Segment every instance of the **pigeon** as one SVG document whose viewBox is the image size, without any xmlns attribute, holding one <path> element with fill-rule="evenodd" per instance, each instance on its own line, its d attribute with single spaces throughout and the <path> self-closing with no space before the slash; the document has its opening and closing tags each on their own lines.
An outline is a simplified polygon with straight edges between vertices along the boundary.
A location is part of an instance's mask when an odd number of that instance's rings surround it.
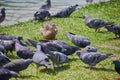
<svg viewBox="0 0 120 80">
<path fill-rule="evenodd" d="M 18 59 L 20 60 L 16 60 L 8 63 L 2 66 L 3 68 L 8 69 L 12 71 L 18 72 L 18 73 L 23 70 L 27 69 L 28 67 L 33 61 L 32 59 L 24 59 L 26 60 L 22 59 Z"/>
<path fill-rule="evenodd" d="M 79 5 L 77 4 L 75 4 L 75 5 L 67 7 L 68 8 L 63 9 L 50 17 L 55 17 L 64 18 L 69 17 L 75 10 L 76 12 L 76 10 Z"/>
<path fill-rule="evenodd" d="M 6 56 L 6 55 L 1 52 L 0 53 L 0 66 L 2 66 L 10 62 L 12 61 Z"/>
<path fill-rule="evenodd" d="M 56 64 L 58 68 L 60 63 L 61 64 L 67 61 L 68 59 L 68 57 L 64 54 L 60 52 L 54 51 L 49 51 L 48 56 L 52 61 L 53 63 L 54 68 Z"/>
<path fill-rule="evenodd" d="M 120 38 L 120 26 L 118 26 L 113 24 L 111 25 L 106 25 L 105 28 L 109 31 L 114 33 L 116 38 Z"/>
<path fill-rule="evenodd" d="M 61 52 L 62 53 L 68 56 L 68 55 L 72 55 L 72 54 L 76 52 L 74 51 L 80 50 L 80 48 L 76 46 L 72 46 L 68 45 L 65 41 L 61 40 L 51 40 L 52 43 L 53 41 L 53 43 L 61 45 L 61 47 L 65 50 L 59 52 Z"/>
<path fill-rule="evenodd" d="M 86 0 L 87 4 L 90 3 L 94 2 L 92 1 L 94 0 Z"/>
<path fill-rule="evenodd" d="M 86 46 L 90 45 L 90 41 L 87 37 L 79 35 L 73 34 L 75 33 L 67 32 L 65 35 L 68 37 L 73 44 L 81 48 L 85 48 Z"/>
<path fill-rule="evenodd" d="M 0 46 L 0 50 L 3 54 L 4 53 L 6 52 L 5 48 L 1 43 Z"/>
<path fill-rule="evenodd" d="M 95 19 L 91 18 L 90 17 L 85 15 L 84 17 L 83 15 L 83 18 L 85 22 L 86 25 L 90 28 L 94 28 L 96 32 L 97 31 L 100 31 L 100 28 L 106 26 L 107 25 L 114 24 L 111 22 L 107 22 L 103 20 L 99 19 Z"/>
<path fill-rule="evenodd" d="M 21 44 L 22 42 L 18 40 L 16 40 L 15 45 L 15 49 L 18 57 L 19 55 L 20 58 L 27 59 L 32 59 L 32 58 L 34 54 L 35 50 L 32 50 L 26 46 L 25 46 Z"/>
<path fill-rule="evenodd" d="M 74 51 L 80 50 L 80 48 L 76 46 L 69 46 L 65 41 L 61 40 L 44 40 L 40 41 L 41 44 L 41 48 L 43 52 L 47 53 L 47 50 L 45 49 L 49 49 L 51 51 L 57 51 L 62 53 L 66 55 L 72 55 L 72 54 L 76 52 Z M 27 43 L 29 44 L 27 45 L 31 45 L 35 47 L 36 47 L 37 41 L 32 40 L 28 39 Z M 49 47 L 50 46 L 52 47 Z"/>
<path fill-rule="evenodd" d="M 80 59 L 83 63 L 88 64 L 90 69 L 96 65 L 98 63 L 108 58 L 113 56 L 113 54 L 105 54 L 98 52 L 88 52 L 80 51 L 81 50 L 77 51 L 76 52 Z"/>
<path fill-rule="evenodd" d="M 0 39 L 3 40 L 12 40 L 16 39 L 20 40 L 24 38 L 21 36 L 15 37 L 17 36 L 13 36 L 6 34 L 0 34 Z"/>
<path fill-rule="evenodd" d="M 89 45 L 85 47 L 84 50 L 86 52 L 97 52 L 97 48 L 96 48 L 92 46 Z"/>
<path fill-rule="evenodd" d="M 37 21 L 35 20 L 40 20 L 44 21 L 46 18 L 50 18 L 51 20 L 51 14 L 49 13 L 50 12 L 44 9 L 39 9 L 38 11 L 34 13 L 34 20 Z"/>
<path fill-rule="evenodd" d="M 6 8 L 2 8 L 0 14 L 0 23 L 2 23 L 5 19 L 6 16 L 5 9 Z"/>
<path fill-rule="evenodd" d="M 50 66 L 51 65 L 49 61 L 49 59 L 45 53 L 41 50 L 41 44 L 39 43 L 37 43 L 37 50 L 33 56 L 33 61 L 36 65 L 38 70 L 39 66 L 44 66 L 46 68 Z"/>
<path fill-rule="evenodd" d="M 12 40 L 0 40 L 0 45 L 3 45 L 5 49 L 6 53 L 6 54 L 10 51 L 12 53 L 14 49 L 15 51 L 15 42 Z"/>
<path fill-rule="evenodd" d="M 118 74 L 120 74 L 120 61 L 118 60 L 114 60 L 113 63 L 115 65 L 115 69 Z"/>
<path fill-rule="evenodd" d="M 41 9 L 50 10 L 51 6 L 51 0 L 46 0 L 44 4 L 39 8 Z"/>
<path fill-rule="evenodd" d="M 13 77 L 17 79 L 15 80 L 17 80 L 18 74 L 15 72 L 7 69 L 1 68 L 0 71 L 0 80 L 8 80 Z"/>
</svg>

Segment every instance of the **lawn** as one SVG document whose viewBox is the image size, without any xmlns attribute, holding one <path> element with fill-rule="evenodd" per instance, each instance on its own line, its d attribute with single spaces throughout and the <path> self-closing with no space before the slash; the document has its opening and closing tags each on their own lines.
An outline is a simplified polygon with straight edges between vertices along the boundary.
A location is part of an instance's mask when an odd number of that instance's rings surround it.
<svg viewBox="0 0 120 80">
<path fill-rule="evenodd" d="M 84 23 L 84 20 L 77 17 L 79 17 L 85 15 L 89 15 L 90 17 L 102 19 L 110 22 L 114 22 L 116 25 L 120 25 L 120 1 L 118 0 L 111 0 L 107 2 L 94 3 L 94 4 L 87 5 L 81 8 L 72 14 L 70 17 L 66 18 L 55 18 L 50 21 L 57 25 L 59 31 L 56 37 L 58 40 L 62 40 L 66 41 L 69 45 L 73 45 L 70 41 L 64 34 L 69 31 L 70 32 L 72 32 L 76 34 L 85 36 L 89 38 L 91 42 L 91 45 L 97 47 L 99 52 L 107 53 L 111 53 L 118 57 L 115 58 L 117 59 L 119 59 L 120 61 L 120 40 L 118 39 L 114 39 L 115 37 L 113 33 L 109 32 L 106 33 L 102 32 L 95 32 L 95 30 L 87 27 Z M 61 67 L 54 70 L 53 67 L 51 67 L 47 70 L 44 69 L 44 67 L 40 67 L 38 73 L 36 73 L 36 68 L 35 64 L 31 64 L 26 70 L 20 72 L 22 76 L 23 77 L 18 78 L 18 80 L 113 80 L 116 78 L 120 77 L 120 75 L 116 73 L 114 69 L 114 64 L 113 66 L 112 61 L 114 58 L 108 59 L 97 64 L 95 69 L 90 70 L 84 67 L 88 66 L 87 65 L 80 61 L 80 60 L 76 54 L 74 54 L 69 56 L 69 59 L 68 63 L 66 63 L 60 66 Z M 24 22 L 20 22 L 17 24 L 9 26 L 1 26 L 0 29 L 0 33 L 6 33 L 12 35 L 19 36 L 19 35 L 24 37 L 24 40 L 28 39 L 39 40 L 43 39 L 40 33 L 40 27 L 42 26 L 43 22 L 35 22 L 31 20 Z M 15 52 L 13 53 L 8 53 L 8 55 L 12 61 L 13 60 L 19 59 L 16 54 Z M 101 31 L 104 31 L 105 29 L 106 28 L 102 28 Z M 15 80 L 13 77 L 11 80 Z"/>
</svg>

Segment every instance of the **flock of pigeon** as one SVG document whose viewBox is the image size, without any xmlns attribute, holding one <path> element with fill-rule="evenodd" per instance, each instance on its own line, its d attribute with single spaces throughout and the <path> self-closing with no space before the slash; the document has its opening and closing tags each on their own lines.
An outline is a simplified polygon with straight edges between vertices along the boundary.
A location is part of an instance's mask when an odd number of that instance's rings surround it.
<svg viewBox="0 0 120 80">
<path fill-rule="evenodd" d="M 68 61 L 68 56 L 74 54 L 72 53 L 76 53 L 77 55 L 83 63 L 88 64 L 90 69 L 92 69 L 95 65 L 104 60 L 108 58 L 113 57 L 113 54 L 106 54 L 99 52 L 97 52 L 97 48 L 91 46 L 91 42 L 90 41 L 87 37 L 80 35 L 75 34 L 70 32 L 68 32 L 64 35 L 67 36 L 70 41 L 74 44 L 74 46 L 70 46 L 69 44 L 62 40 L 50 40 L 47 38 L 48 40 L 44 40 L 36 41 L 29 39 L 28 38 L 26 42 L 23 42 L 23 37 L 21 36 L 13 36 L 6 34 L 0 34 L 0 75 L 0 80 L 8 80 L 12 77 L 16 78 L 16 80 L 19 76 L 19 72 L 28 68 L 29 65 L 33 63 L 37 65 L 36 66 L 37 70 L 40 66 L 45 66 L 43 67 L 47 68 L 50 66 L 51 66 L 50 60 L 51 60 L 54 68 L 61 66 L 59 65 Z M 49 10 L 51 6 L 51 2 L 50 0 L 46 0 L 46 3 L 40 7 L 38 11 L 34 14 L 34 20 L 44 20 L 48 18 L 52 18 L 57 17 L 64 18 L 69 16 L 77 9 L 78 5 L 79 4 L 74 5 L 64 9 L 57 13 L 53 15 L 52 16 L 49 12 Z M 105 21 L 103 20 L 90 18 L 89 16 L 82 16 L 84 17 L 80 17 L 85 19 L 85 23 L 88 27 L 93 28 L 97 31 L 102 27 L 104 26 L 110 31 L 114 33 L 116 37 L 120 38 L 120 26 L 117 26 L 110 22 Z M 12 61 L 7 57 L 7 53 L 10 52 L 12 53 L 14 50 L 19 58 L 22 58 L 17 60 Z M 113 62 L 115 65 L 115 69 L 120 75 L 120 61 L 118 60 L 114 60 Z M 5 17 L 5 8 L 3 8 L 1 9 L 0 18 L 0 23 L 4 21 Z M 32 46 L 36 48 L 36 50 L 29 48 L 28 47 L 28 46 Z M 81 48 L 84 48 L 82 51 Z"/>
</svg>

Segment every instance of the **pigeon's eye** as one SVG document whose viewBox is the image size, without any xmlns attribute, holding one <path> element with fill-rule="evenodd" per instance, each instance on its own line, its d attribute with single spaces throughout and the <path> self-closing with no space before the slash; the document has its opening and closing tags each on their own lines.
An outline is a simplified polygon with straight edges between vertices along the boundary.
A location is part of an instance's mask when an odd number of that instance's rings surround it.
<svg viewBox="0 0 120 80">
<path fill-rule="evenodd" d="M 87 48 L 90 49 L 90 47 Z"/>
<path fill-rule="evenodd" d="M 50 60 L 46 58 L 45 61 L 49 62 L 48 61 Z"/>
</svg>

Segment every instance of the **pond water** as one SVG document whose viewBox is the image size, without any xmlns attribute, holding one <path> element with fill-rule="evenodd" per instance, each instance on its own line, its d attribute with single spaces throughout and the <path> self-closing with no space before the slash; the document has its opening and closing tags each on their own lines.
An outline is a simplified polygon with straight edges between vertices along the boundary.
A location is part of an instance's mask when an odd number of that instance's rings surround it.
<svg viewBox="0 0 120 80">
<path fill-rule="evenodd" d="M 33 17 L 33 15 L 39 8 L 44 2 L 44 0 L 0 0 L 0 9 L 3 7 L 7 8 L 6 9 L 6 18 L 4 22 L 3 21 L 2 25 L 9 25 L 14 24 L 18 22 L 25 21 L 29 19 L 32 19 Z M 81 6 L 85 5 L 86 3 L 86 1 L 84 0 L 51 0 L 52 8 L 50 9 L 50 13 L 53 14 L 62 9 L 66 7 L 71 5 L 78 4 Z M 94 0 L 94 2 L 105 1 L 107 0 Z"/>
</svg>

